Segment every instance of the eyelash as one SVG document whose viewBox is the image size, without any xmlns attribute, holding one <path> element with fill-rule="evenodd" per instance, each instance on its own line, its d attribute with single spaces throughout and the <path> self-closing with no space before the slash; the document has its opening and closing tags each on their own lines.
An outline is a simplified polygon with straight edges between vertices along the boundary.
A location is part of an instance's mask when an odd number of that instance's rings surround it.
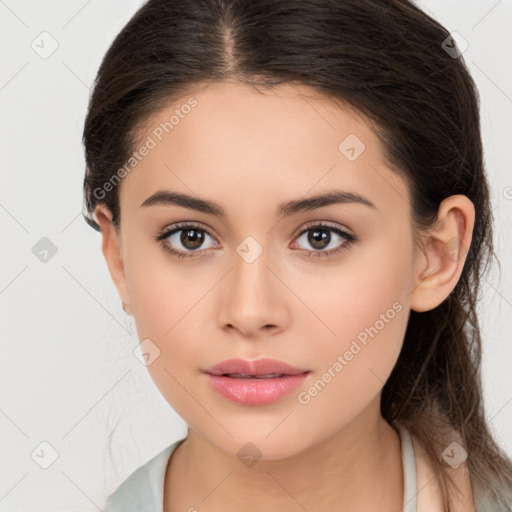
<svg viewBox="0 0 512 512">
<path fill-rule="evenodd" d="M 169 244 L 166 239 L 173 234 L 185 230 L 193 230 L 206 233 L 210 237 L 214 238 L 208 230 L 197 224 L 191 223 L 178 223 L 169 229 L 165 229 L 152 238 L 156 241 L 159 242 L 163 249 L 174 257 L 181 258 L 197 257 L 195 254 L 199 252 L 208 253 L 215 249 L 207 249 L 200 251 L 190 251 L 187 253 L 173 249 Z M 315 257 L 331 257 L 349 249 L 353 243 L 359 240 L 355 236 L 342 230 L 338 227 L 322 222 L 314 224 L 304 229 L 297 235 L 296 239 L 300 237 L 304 234 L 319 228 L 327 231 L 331 231 L 345 238 L 345 242 L 337 248 L 326 251 L 319 250 L 315 251 L 310 251 L 309 258 L 313 253 Z"/>
</svg>

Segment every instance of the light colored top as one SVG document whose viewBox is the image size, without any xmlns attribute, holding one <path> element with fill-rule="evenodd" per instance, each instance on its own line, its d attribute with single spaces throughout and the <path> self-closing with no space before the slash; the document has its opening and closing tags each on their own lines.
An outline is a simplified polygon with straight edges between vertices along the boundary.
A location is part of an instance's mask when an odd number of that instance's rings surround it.
<svg viewBox="0 0 512 512">
<path fill-rule="evenodd" d="M 169 446 L 136 470 L 110 495 L 103 512 L 163 512 L 163 491 L 166 468 L 172 453 L 186 438 L 182 438 Z M 399 432 L 401 443 L 402 459 L 404 478 L 404 499 L 403 512 L 417 512 L 417 503 L 416 499 L 417 489 L 416 463 L 413 445 L 410 434 L 405 427 L 399 426 Z"/>
</svg>

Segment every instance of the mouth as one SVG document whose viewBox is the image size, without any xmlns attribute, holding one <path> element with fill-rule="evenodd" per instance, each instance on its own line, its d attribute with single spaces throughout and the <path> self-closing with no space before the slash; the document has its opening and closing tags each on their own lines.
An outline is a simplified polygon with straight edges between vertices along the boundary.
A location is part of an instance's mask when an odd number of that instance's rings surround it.
<svg viewBox="0 0 512 512">
<path fill-rule="evenodd" d="M 251 405 L 266 405 L 277 401 L 283 398 L 303 383 L 312 372 L 308 370 L 294 367 L 284 362 L 272 359 L 262 359 L 254 361 L 248 361 L 240 359 L 231 359 L 218 364 L 204 371 L 212 388 L 223 397 L 238 404 Z"/>
</svg>

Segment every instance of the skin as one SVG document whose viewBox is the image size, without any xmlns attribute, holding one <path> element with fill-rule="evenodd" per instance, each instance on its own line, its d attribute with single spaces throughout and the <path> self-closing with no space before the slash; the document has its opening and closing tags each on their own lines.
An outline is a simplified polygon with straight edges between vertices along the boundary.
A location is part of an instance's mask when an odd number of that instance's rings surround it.
<svg viewBox="0 0 512 512">
<path fill-rule="evenodd" d="M 403 505 L 403 478 L 399 436 L 380 414 L 380 395 L 402 347 L 410 310 L 427 311 L 439 305 L 454 288 L 463 269 L 465 252 L 447 258 L 447 244 L 457 237 L 461 248 L 470 246 L 474 220 L 474 206 L 465 195 L 451 196 L 441 203 L 438 225 L 422 237 L 421 247 L 414 247 L 408 189 L 404 180 L 388 166 L 371 123 L 357 111 L 320 95 L 310 87 L 283 84 L 263 92 L 232 81 L 197 88 L 151 118 L 141 136 L 142 141 L 192 95 L 199 103 L 123 180 L 120 186 L 121 232 L 113 230 L 110 211 L 101 203 L 94 211 L 102 232 L 104 256 L 127 313 L 134 316 L 140 341 L 149 338 L 162 352 L 147 368 L 159 391 L 189 426 L 187 440 L 174 452 L 167 468 L 164 486 L 165 511 L 247 511 L 318 510 L 399 511 Z M 277 402 L 263 406 L 238 405 L 216 394 L 200 370 L 230 358 L 258 359 L 264 355 L 313 371 L 302 386 Z M 403 307 L 308 404 L 300 404 L 296 396 L 317 381 L 365 328 L 371 326 L 397 302 Z M 199 250 L 183 246 L 177 234 L 172 237 L 176 251 L 202 251 L 202 256 L 178 259 L 166 252 L 152 236 L 178 222 L 193 222 L 210 231 Z M 285 217 L 277 215 L 277 204 L 337 189 L 357 193 L 374 203 L 375 209 L 357 203 L 335 204 Z M 171 204 L 141 208 L 142 202 L 160 188 L 186 193 L 219 203 L 226 212 L 226 219 Z M 358 237 L 347 249 L 329 257 L 310 254 L 337 248 L 347 241 L 330 230 L 331 242 L 324 250 L 313 247 L 301 230 L 324 221 Z M 440 510 L 439 493 L 417 441 L 419 510 Z M 249 265 L 235 250 L 246 236 L 253 236 L 264 252 Z M 366 148 L 353 162 L 337 149 L 348 134 L 356 134 Z M 457 473 L 463 494 L 457 510 L 474 510 L 464 462 Z M 263 454 L 256 464 L 247 468 L 236 455 L 250 441 Z"/>
</svg>

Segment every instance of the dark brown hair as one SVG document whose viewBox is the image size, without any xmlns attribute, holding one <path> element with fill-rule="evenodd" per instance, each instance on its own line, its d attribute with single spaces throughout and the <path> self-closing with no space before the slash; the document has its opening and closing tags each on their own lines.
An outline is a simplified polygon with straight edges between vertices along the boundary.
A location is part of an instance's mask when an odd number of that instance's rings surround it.
<svg viewBox="0 0 512 512">
<path fill-rule="evenodd" d="M 231 79 L 255 86 L 267 87 L 284 82 L 308 85 L 330 98 L 348 103 L 373 121 L 391 167 L 408 182 L 415 235 L 434 226 L 440 201 L 453 194 L 463 194 L 473 202 L 476 216 L 472 240 L 459 282 L 451 294 L 437 308 L 421 313 L 411 311 L 402 351 L 382 393 L 381 409 L 383 417 L 393 426 L 403 424 L 425 446 L 441 485 L 446 511 L 452 511 L 452 479 L 440 453 L 455 439 L 465 448 L 477 510 L 489 512 L 488 504 L 512 507 L 512 462 L 495 442 L 485 417 L 481 379 L 481 338 L 476 309 L 480 280 L 494 254 L 489 189 L 484 167 L 480 127 L 478 92 L 461 55 L 447 51 L 446 41 L 452 47 L 449 31 L 408 0 L 262 0 L 257 2 L 238 0 L 150 0 L 141 7 L 114 40 L 101 63 L 90 100 L 83 136 L 87 169 L 84 181 L 85 220 L 98 230 L 92 214 L 97 203 L 102 202 L 112 211 L 115 228 L 120 226 L 119 187 L 113 186 L 106 194 L 104 186 L 126 162 L 134 150 L 142 127 L 150 116 L 199 85 Z"/>
</svg>

